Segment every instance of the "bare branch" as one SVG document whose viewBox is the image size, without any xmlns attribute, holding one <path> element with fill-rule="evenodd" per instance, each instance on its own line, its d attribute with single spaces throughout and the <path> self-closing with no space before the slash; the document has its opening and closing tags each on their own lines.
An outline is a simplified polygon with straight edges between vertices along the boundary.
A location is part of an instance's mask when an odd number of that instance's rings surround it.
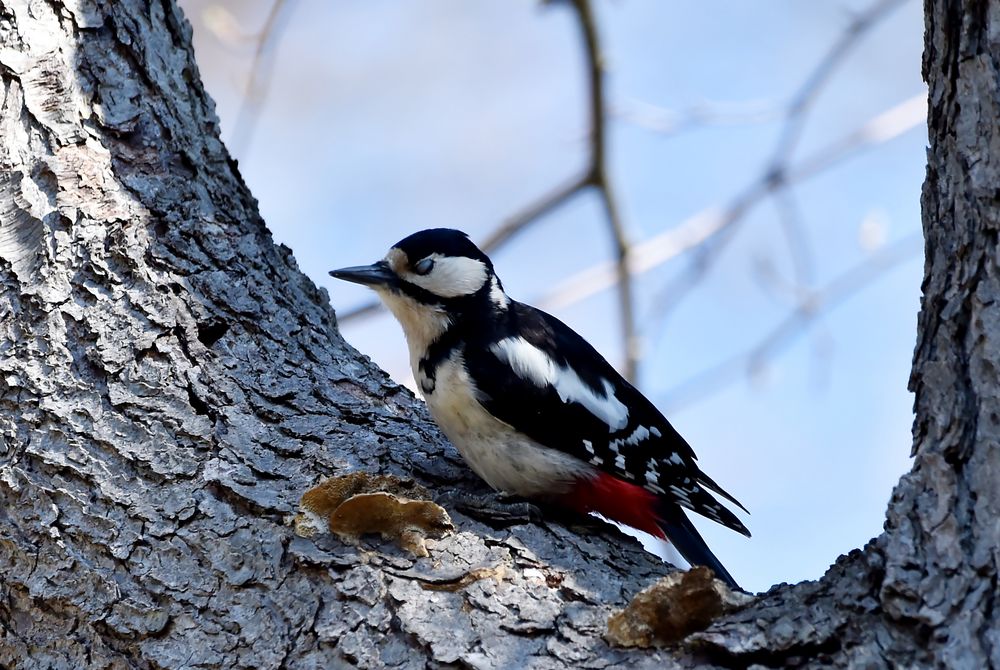
<svg viewBox="0 0 1000 670">
<path fill-rule="evenodd" d="M 696 127 L 764 124 L 783 118 L 785 114 L 785 107 L 771 102 L 763 101 L 752 101 L 737 103 L 706 102 L 681 110 L 666 109 L 640 100 L 628 100 L 614 105 L 610 113 L 613 118 L 663 135 L 674 135 Z"/>
<path fill-rule="evenodd" d="M 786 112 L 786 122 L 775 148 L 771 162 L 771 171 L 775 172 L 790 158 L 796 147 L 807 120 L 809 111 L 824 86 L 865 34 L 875 26 L 892 10 L 904 4 L 908 0 L 878 0 L 865 10 L 856 15 L 847 29 L 842 32 L 839 38 L 823 57 L 818 65 L 807 78 L 791 101 Z"/>
<path fill-rule="evenodd" d="M 806 286 L 812 284 L 814 263 L 813 255 L 807 232 L 803 213 L 794 194 L 792 187 L 789 185 L 775 193 L 773 199 L 778 212 L 778 220 L 788 245 L 788 252 L 792 262 L 796 284 Z"/>
<path fill-rule="evenodd" d="M 634 275 L 642 274 L 692 249 L 696 248 L 721 230 L 725 229 L 730 218 L 741 214 L 742 207 L 736 206 L 727 210 L 710 207 L 689 218 L 677 226 L 669 229 L 635 246 L 630 257 L 630 269 Z M 603 262 L 572 275 L 558 284 L 553 290 L 537 299 L 537 303 L 548 309 L 560 309 L 579 302 L 615 285 L 618 280 L 614 265 L 610 262 Z M 746 206 L 759 196 L 744 198 Z"/>
<path fill-rule="evenodd" d="M 927 97 L 925 92 L 916 95 L 874 117 L 853 132 L 822 150 L 802 160 L 798 165 L 787 170 L 786 177 L 789 183 L 799 182 L 820 173 L 856 153 L 888 141 L 926 121 Z"/>
<path fill-rule="evenodd" d="M 734 203 L 743 204 L 754 194 L 763 195 L 778 193 L 789 185 L 789 163 L 808 118 L 812 106 L 826 82 L 866 34 L 894 9 L 908 0 L 878 0 L 854 18 L 849 26 L 823 57 L 792 99 L 786 112 L 784 125 L 765 172 L 744 193 L 735 199 Z M 696 254 L 686 273 L 670 283 L 661 291 L 657 309 L 662 319 L 680 304 L 693 287 L 699 284 L 733 235 L 715 235 L 696 250 Z M 743 206 L 738 216 L 727 217 L 724 225 L 735 227 L 749 208 Z"/>
<path fill-rule="evenodd" d="M 697 249 L 731 226 L 770 192 L 770 187 L 763 179 L 757 179 L 723 208 L 715 205 L 706 208 L 672 228 L 634 246 L 630 261 L 630 267 L 634 275 L 642 274 L 671 260 L 686 252 Z M 802 160 L 801 167 L 789 168 L 786 185 L 796 185 L 865 150 L 886 142 L 918 126 L 924 120 L 923 109 L 927 95 L 921 93 L 874 117 L 844 139 Z M 604 262 L 583 270 L 569 277 L 535 301 L 549 309 L 563 308 L 581 301 L 613 286 L 617 280 L 611 263 Z"/>
<path fill-rule="evenodd" d="M 572 0 L 581 27 L 587 61 L 589 77 L 591 132 L 591 148 L 590 183 L 599 193 L 605 212 L 607 223 L 613 240 L 623 347 L 623 376 L 635 383 L 638 370 L 638 345 L 635 323 L 633 289 L 629 264 L 630 245 L 626 235 L 617 204 L 617 196 L 609 180 L 606 159 L 607 125 L 606 121 L 607 111 L 605 100 L 603 58 L 598 39 L 594 14 L 589 0 Z"/>
<path fill-rule="evenodd" d="M 290 15 L 294 0 L 275 0 L 262 28 L 256 38 L 257 44 L 249 71 L 243 99 L 236 120 L 230 145 L 238 156 L 245 157 L 260 114 L 262 102 L 266 97 L 270 83 L 274 60 L 273 55 L 273 46 L 277 43 Z"/>
<path fill-rule="evenodd" d="M 917 256 L 922 250 L 922 235 L 915 233 L 881 249 L 837 277 L 821 289 L 804 293 L 797 306 L 780 322 L 753 346 L 744 352 L 731 357 L 691 377 L 674 388 L 657 401 L 660 407 L 674 409 L 692 404 L 720 390 L 745 375 L 754 375 L 786 349 L 818 319 L 898 265 Z"/>
<path fill-rule="evenodd" d="M 584 173 L 551 191 L 526 207 L 520 212 L 510 217 L 484 239 L 480 246 L 484 252 L 489 253 L 501 246 L 528 225 L 561 206 L 580 191 L 590 185 L 591 178 L 589 173 Z"/>
</svg>

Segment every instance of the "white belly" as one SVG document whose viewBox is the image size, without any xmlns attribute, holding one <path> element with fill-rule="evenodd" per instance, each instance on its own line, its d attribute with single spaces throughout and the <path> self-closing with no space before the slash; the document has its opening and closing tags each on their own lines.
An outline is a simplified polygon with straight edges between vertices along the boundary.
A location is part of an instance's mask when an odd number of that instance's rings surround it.
<svg viewBox="0 0 1000 670">
<path fill-rule="evenodd" d="M 568 490 L 575 479 L 593 475 L 593 467 L 578 458 L 539 445 L 488 413 L 476 399 L 476 390 L 465 369 L 460 351 L 438 367 L 432 391 L 424 393 L 427 404 L 434 419 L 474 472 L 495 489 L 520 496 L 537 498 L 560 494 Z M 425 389 L 425 379 L 418 369 L 413 370 L 419 387 Z"/>
</svg>

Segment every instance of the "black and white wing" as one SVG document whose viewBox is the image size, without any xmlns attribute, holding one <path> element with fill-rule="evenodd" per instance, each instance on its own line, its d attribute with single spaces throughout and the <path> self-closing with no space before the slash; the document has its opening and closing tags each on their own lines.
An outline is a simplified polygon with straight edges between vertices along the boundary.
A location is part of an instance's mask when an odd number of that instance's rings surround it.
<svg viewBox="0 0 1000 670">
<path fill-rule="evenodd" d="M 693 450 L 648 399 L 621 377 L 589 343 L 558 319 L 530 306 L 511 301 L 509 334 L 465 347 L 465 364 L 480 394 L 479 402 L 493 415 L 544 445 L 573 455 L 618 478 L 633 483 L 747 536 L 751 533 L 735 515 L 712 496 L 709 489 L 745 510 L 742 505 L 699 469 Z"/>
</svg>

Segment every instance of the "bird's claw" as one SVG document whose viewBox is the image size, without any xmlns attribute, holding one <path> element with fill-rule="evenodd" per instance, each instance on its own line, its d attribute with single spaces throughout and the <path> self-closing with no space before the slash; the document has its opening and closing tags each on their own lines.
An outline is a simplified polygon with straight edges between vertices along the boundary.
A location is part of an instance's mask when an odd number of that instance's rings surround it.
<svg viewBox="0 0 1000 670">
<path fill-rule="evenodd" d="M 541 510 L 538 506 L 515 496 L 495 492 L 484 495 L 476 495 L 456 492 L 447 495 L 442 502 L 450 503 L 458 510 L 471 517 L 487 523 L 502 525 L 514 525 L 522 523 L 539 522 L 543 517 Z"/>
</svg>

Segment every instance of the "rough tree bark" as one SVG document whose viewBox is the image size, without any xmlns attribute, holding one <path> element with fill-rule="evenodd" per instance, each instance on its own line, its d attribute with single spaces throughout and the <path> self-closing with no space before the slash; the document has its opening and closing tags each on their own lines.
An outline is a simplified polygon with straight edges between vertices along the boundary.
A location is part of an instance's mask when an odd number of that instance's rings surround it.
<svg viewBox="0 0 1000 670">
<path fill-rule="evenodd" d="M 428 421 L 421 405 L 340 339 L 326 296 L 298 271 L 288 249 L 275 247 L 234 164 L 218 139 L 218 120 L 198 78 L 187 24 L 171 0 L 0 0 L 0 127 L 0 482 L 0 666 L 69 668 L 294 667 L 607 667 L 793 666 L 812 661 L 845 667 L 1000 666 L 996 603 L 1000 537 L 1000 379 L 1000 315 L 997 237 L 1000 220 L 1000 3 L 983 0 L 928 0 L 924 72 L 930 86 L 931 149 L 923 200 L 927 265 L 911 387 L 916 393 L 913 470 L 895 490 L 884 535 L 838 561 L 820 582 L 776 587 L 749 606 L 666 651 L 616 650 L 601 640 L 607 614 L 663 572 L 663 566 L 611 530 L 581 536 L 553 523 L 491 528 L 452 511 L 459 531 L 430 544 L 431 559 L 413 559 L 390 543 L 367 542 L 360 546 L 294 537 L 287 523 L 301 494 L 325 474 L 357 470 L 410 476 L 431 490 L 483 491 Z"/>
</svg>

